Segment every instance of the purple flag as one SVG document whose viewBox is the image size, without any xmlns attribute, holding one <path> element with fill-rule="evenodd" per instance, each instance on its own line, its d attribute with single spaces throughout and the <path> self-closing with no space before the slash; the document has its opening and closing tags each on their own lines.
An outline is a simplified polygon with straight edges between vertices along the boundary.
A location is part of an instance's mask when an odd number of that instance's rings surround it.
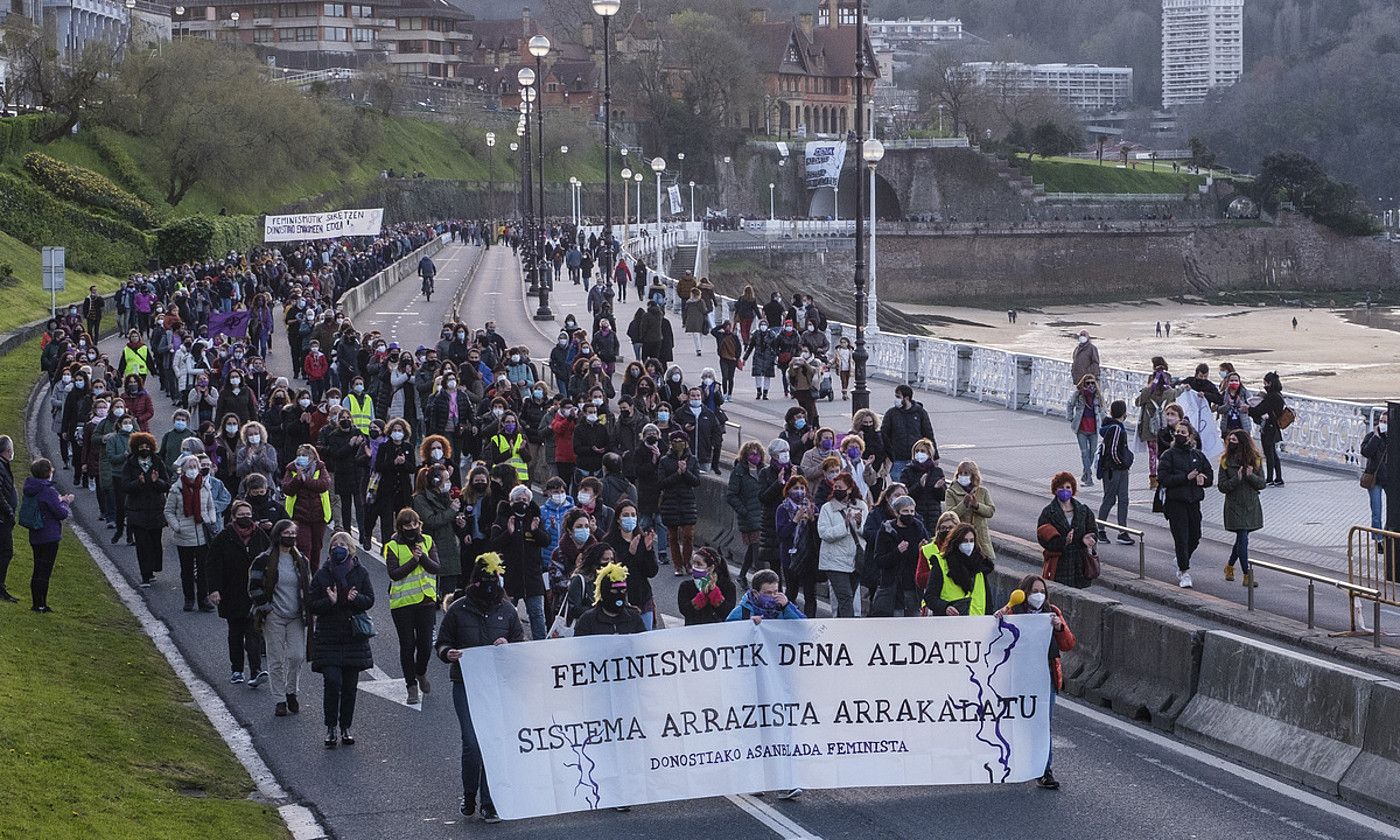
<svg viewBox="0 0 1400 840">
<path fill-rule="evenodd" d="M 209 314 L 208 329 L 210 337 L 222 334 L 228 337 L 237 338 L 246 338 L 251 318 L 251 312 L 244 310 L 227 312 L 213 312 Z"/>
</svg>

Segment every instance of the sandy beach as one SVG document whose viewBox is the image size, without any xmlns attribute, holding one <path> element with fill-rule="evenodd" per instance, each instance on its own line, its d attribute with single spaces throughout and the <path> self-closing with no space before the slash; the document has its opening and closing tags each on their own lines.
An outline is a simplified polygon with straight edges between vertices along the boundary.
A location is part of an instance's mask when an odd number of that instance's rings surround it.
<svg viewBox="0 0 1400 840">
<path fill-rule="evenodd" d="M 1105 365 L 1147 370 L 1154 355 L 1165 356 L 1174 375 L 1189 375 L 1197 362 L 1211 363 L 1213 375 L 1219 361 L 1231 361 L 1251 388 L 1259 387 L 1266 371 L 1277 370 L 1287 390 L 1315 396 L 1371 402 L 1400 396 L 1400 309 L 1386 308 L 1327 309 L 1323 308 L 1195 305 L 1168 300 L 1153 300 L 1093 307 L 1069 306 L 1018 312 L 1017 324 L 1007 323 L 1006 311 L 899 304 L 900 310 L 928 325 L 930 331 L 939 338 L 990 345 L 1009 350 L 1069 359 L 1081 327 L 1090 330 Z M 1156 336 L 1157 323 L 1171 323 L 1171 338 Z"/>
</svg>

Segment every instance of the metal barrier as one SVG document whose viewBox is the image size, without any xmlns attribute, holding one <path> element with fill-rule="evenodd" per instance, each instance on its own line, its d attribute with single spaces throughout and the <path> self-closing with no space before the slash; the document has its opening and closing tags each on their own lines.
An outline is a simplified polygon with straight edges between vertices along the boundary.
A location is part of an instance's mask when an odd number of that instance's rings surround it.
<svg viewBox="0 0 1400 840">
<path fill-rule="evenodd" d="M 1099 533 L 1111 528 L 1122 534 L 1125 533 L 1136 538 L 1139 558 L 1139 568 L 1138 579 L 1146 579 L 1145 562 L 1146 547 L 1145 542 L 1145 535 L 1143 531 L 1112 523 L 1096 518 L 1096 523 Z"/>
<path fill-rule="evenodd" d="M 1251 576 L 1255 567 L 1306 579 L 1308 583 L 1308 612 L 1307 625 L 1310 630 L 1315 627 L 1315 583 L 1324 583 L 1348 592 L 1349 601 L 1357 596 L 1370 597 L 1373 601 L 1373 645 L 1379 649 L 1381 643 L 1380 620 L 1380 592 L 1376 589 L 1357 585 L 1334 578 L 1259 560 L 1250 560 Z M 1254 611 L 1254 586 L 1247 586 L 1247 609 Z M 1351 634 L 1357 634 L 1354 625 L 1355 615 L 1353 610 L 1353 629 Z"/>
<path fill-rule="evenodd" d="M 1357 597 L 1368 597 L 1374 600 L 1376 627 L 1374 631 L 1379 641 L 1379 610 L 1382 603 L 1392 606 L 1400 606 L 1400 567 L 1395 558 L 1400 549 L 1400 533 L 1363 526 L 1353 526 L 1348 533 L 1348 577 L 1349 595 L 1348 601 L 1352 634 L 1364 634 L 1364 626 L 1358 627 Z"/>
<path fill-rule="evenodd" d="M 731 428 L 735 429 L 734 444 L 734 454 L 736 460 L 739 456 L 739 452 L 742 447 L 744 442 L 742 434 L 742 425 L 734 422 L 726 420 L 725 425 L 726 429 Z M 727 440 L 728 436 L 726 433 L 725 437 Z"/>
</svg>

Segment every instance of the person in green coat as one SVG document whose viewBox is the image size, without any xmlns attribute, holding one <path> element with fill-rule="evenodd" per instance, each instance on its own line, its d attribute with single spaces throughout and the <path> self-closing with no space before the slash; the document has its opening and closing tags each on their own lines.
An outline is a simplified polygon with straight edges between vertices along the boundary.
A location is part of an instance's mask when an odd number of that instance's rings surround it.
<svg viewBox="0 0 1400 840">
<path fill-rule="evenodd" d="M 468 522 L 460 500 L 452 496 L 451 473 L 442 463 L 419 469 L 416 491 L 411 500 L 411 506 L 422 521 L 423 534 L 431 538 L 440 565 L 437 590 L 440 599 L 455 591 L 461 583 L 461 536 L 468 532 Z"/>
<path fill-rule="evenodd" d="M 1223 515 L 1224 527 L 1235 534 L 1235 542 L 1225 568 L 1225 580 L 1234 581 L 1234 564 L 1238 559 L 1243 573 L 1242 584 L 1247 587 L 1257 586 L 1253 578 L 1248 556 L 1249 533 L 1263 528 L 1263 513 L 1259 495 L 1266 483 L 1261 471 L 1263 460 L 1249 433 L 1241 429 L 1230 432 L 1225 453 L 1221 459 L 1217 483 L 1218 489 L 1225 495 Z"/>
<path fill-rule="evenodd" d="M 158 452 L 158 456 L 165 465 L 170 474 L 175 474 L 175 463 L 182 454 L 182 445 L 185 439 L 198 436 L 189 427 L 190 413 L 183 409 L 176 409 L 172 415 L 172 428 L 163 435 Z"/>
<path fill-rule="evenodd" d="M 99 467 L 99 486 L 108 490 L 114 516 L 115 532 L 111 542 L 115 544 L 125 532 L 125 492 L 121 481 L 114 480 L 114 476 L 120 476 L 128 459 L 130 435 L 136 430 L 136 419 L 128 415 L 121 418 L 113 430 L 103 438 L 103 454 Z"/>
</svg>

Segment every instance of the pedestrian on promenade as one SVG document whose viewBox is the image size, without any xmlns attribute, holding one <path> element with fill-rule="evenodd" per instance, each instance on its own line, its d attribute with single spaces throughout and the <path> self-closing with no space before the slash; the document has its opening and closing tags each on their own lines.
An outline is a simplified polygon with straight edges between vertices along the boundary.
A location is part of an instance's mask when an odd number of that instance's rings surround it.
<svg viewBox="0 0 1400 840">
<path fill-rule="evenodd" d="M 298 524 L 299 548 L 311 563 L 313 572 L 318 568 L 326 529 L 333 517 L 333 507 L 331 498 L 332 476 L 313 445 L 307 443 L 299 446 L 293 459 L 284 472 L 281 485 L 285 498 L 285 514 Z M 403 507 L 409 504 L 405 497 Z"/>
<path fill-rule="evenodd" d="M 1100 366 L 1099 351 L 1091 340 L 1089 331 L 1081 328 L 1077 337 L 1077 344 L 1073 353 L 1071 368 L 1071 380 L 1078 386 L 1086 375 L 1091 375 L 1096 381 L 1100 375 Z"/>
<path fill-rule="evenodd" d="M 0 435 L 0 602 L 15 603 L 19 600 L 9 592 L 6 586 L 8 571 L 14 555 L 13 536 L 19 503 L 11 465 L 15 456 L 13 441 L 8 435 Z"/>
<path fill-rule="evenodd" d="M 867 558 L 866 565 L 878 568 L 878 586 L 872 599 L 870 615 L 878 617 L 892 617 L 899 608 L 906 617 L 919 616 L 921 603 L 921 592 L 915 582 L 920 550 L 929 537 L 929 532 L 919 514 L 913 497 L 900 492 L 901 484 L 892 484 L 886 491 L 886 506 L 890 514 L 879 527 L 873 547 L 873 557 Z"/>
<path fill-rule="evenodd" d="M 1201 539 L 1201 503 L 1204 498 L 1204 488 L 1214 483 L 1214 472 L 1208 460 L 1195 444 L 1191 427 L 1184 421 L 1175 426 L 1172 448 L 1163 454 L 1159 466 L 1159 491 L 1162 501 L 1161 507 L 1170 525 L 1178 568 L 1177 578 L 1180 588 L 1192 588 L 1193 584 L 1190 574 L 1190 560 Z"/>
<path fill-rule="evenodd" d="M 1044 554 L 1042 575 L 1059 583 L 1075 588 L 1087 588 L 1096 576 L 1091 570 L 1091 566 L 1097 566 L 1097 531 L 1093 511 L 1074 497 L 1079 489 L 1072 473 L 1063 470 L 1051 479 L 1052 499 L 1038 516 L 1036 535 Z"/>
<path fill-rule="evenodd" d="M 702 337 L 709 332 L 710 327 L 708 321 L 710 313 L 710 309 L 706 301 L 702 298 L 701 291 L 698 286 L 691 288 L 688 298 L 684 299 L 682 307 L 682 319 L 684 331 L 692 336 L 696 356 L 702 356 Z"/>
<path fill-rule="evenodd" d="M 993 562 L 980 552 L 973 527 L 965 522 L 953 527 L 936 553 L 924 548 L 925 557 L 934 562 L 929 563 L 929 580 L 923 594 L 923 611 L 926 616 L 988 616 L 989 591 L 986 574 L 993 570 Z"/>
<path fill-rule="evenodd" d="M 743 444 L 733 464 L 725 496 L 726 503 L 734 513 L 736 527 L 740 536 L 740 543 L 746 548 L 741 568 L 741 576 L 746 576 L 751 568 L 757 563 L 763 529 L 763 508 L 762 497 L 763 485 L 764 447 L 759 441 L 752 440 Z"/>
<path fill-rule="evenodd" d="M 1384 527 L 1384 505 L 1386 498 L 1389 468 L 1388 459 L 1388 411 L 1382 411 L 1376 415 L 1373 428 L 1362 441 L 1360 454 L 1366 459 L 1360 485 L 1367 491 L 1371 517 L 1371 529 L 1379 531 Z M 1379 551 L 1385 551 L 1384 542 L 1378 534 L 1375 539 Z M 0 584 L 4 576 L 0 575 Z"/>
<path fill-rule="evenodd" d="M 932 533 L 934 526 L 942 512 L 948 485 L 944 474 L 934 457 L 934 444 L 927 438 L 918 440 L 912 447 L 912 458 L 903 472 L 896 477 L 898 482 L 904 485 L 915 504 L 917 513 L 928 533 Z"/>
<path fill-rule="evenodd" d="M 462 748 L 461 777 L 463 793 L 458 812 L 468 818 L 478 811 L 485 822 L 496 823 L 500 821 L 493 806 L 485 767 L 471 716 L 465 684 L 466 677 L 460 663 L 462 650 L 491 645 L 501 645 L 524 640 L 523 628 L 514 606 L 506 599 L 502 578 L 506 571 L 500 555 L 488 551 L 478 557 L 468 573 L 466 585 L 461 592 L 449 595 L 437 634 L 436 651 L 438 658 L 449 665 L 454 706 L 459 725 Z"/>
<path fill-rule="evenodd" d="M 896 404 L 885 412 L 879 428 L 884 439 L 884 451 L 891 461 L 890 476 L 901 477 L 912 456 L 913 445 L 921 439 L 926 439 L 933 443 L 933 460 L 939 460 L 936 439 L 929 416 L 922 404 L 913 400 L 913 389 L 908 384 L 899 384 L 895 390 Z"/>
<path fill-rule="evenodd" d="M 1223 524 L 1226 530 L 1234 533 L 1235 539 L 1225 570 L 1225 580 L 1234 581 L 1234 564 L 1238 559 L 1243 573 L 1243 585 L 1247 587 L 1258 586 L 1253 578 L 1249 560 L 1249 533 L 1263 528 L 1263 512 L 1258 493 L 1265 488 L 1265 479 L 1262 473 L 1263 461 L 1251 437 L 1246 431 L 1237 429 L 1229 433 L 1226 442 L 1226 451 L 1221 460 L 1217 484 L 1219 490 L 1224 496 Z"/>
<path fill-rule="evenodd" d="M 212 528 L 217 516 L 212 489 L 202 473 L 198 455 L 188 455 L 177 464 L 179 474 L 166 495 L 164 509 L 165 524 L 170 528 L 179 559 L 185 612 L 213 612 L 216 608 L 207 600 L 208 588 L 208 555 Z"/>
<path fill-rule="evenodd" d="M 54 612 L 48 604 L 48 593 L 62 535 L 62 522 L 70 517 L 73 494 L 60 495 L 53 482 L 53 465 L 48 459 L 42 458 L 32 461 L 30 475 L 24 482 L 23 499 L 17 512 L 17 521 L 28 529 L 33 558 L 33 567 L 30 584 L 31 594 L 31 610 L 38 613 Z"/>
<path fill-rule="evenodd" d="M 747 361 L 752 357 L 750 370 L 755 382 L 756 400 L 767 400 L 772 379 L 775 375 L 775 367 L 778 355 L 776 330 L 770 329 L 766 320 L 760 318 L 756 327 L 747 341 L 742 361 Z"/>
<path fill-rule="evenodd" d="M 356 740 L 351 733 L 357 696 L 357 684 L 360 672 L 374 666 L 369 640 L 373 632 L 366 614 L 376 601 L 369 575 L 358 561 L 353 538 L 344 532 L 338 532 L 331 537 L 329 560 L 312 577 L 306 605 L 315 618 L 310 657 L 313 671 L 323 675 L 323 707 L 326 730 L 325 746 L 332 750 L 339 742 L 351 747 Z"/>
<path fill-rule="evenodd" d="M 976 535 L 979 553 L 990 561 L 994 561 L 996 557 L 989 530 L 989 521 L 995 514 L 996 508 L 982 480 L 980 469 L 974 460 L 965 460 L 957 465 L 953 483 L 947 485 L 945 500 L 945 510 L 956 513 L 961 522 L 971 525 Z"/>
<path fill-rule="evenodd" d="M 1128 444 L 1128 437 L 1123 421 L 1127 412 L 1126 402 L 1116 399 L 1109 407 L 1110 417 L 1101 424 L 1100 431 L 1101 442 L 1098 459 L 1098 474 L 1103 483 L 1103 500 L 1098 512 L 1098 519 L 1106 521 L 1111 511 L 1117 506 L 1117 523 L 1120 527 L 1126 527 L 1129 503 L 1129 478 L 1134 456 Z M 1122 545 L 1133 545 L 1135 541 L 1131 535 L 1120 529 L 1116 540 Z M 1098 542 L 1107 541 L 1107 531 L 1100 525 L 1097 534 Z"/>
<path fill-rule="evenodd" d="M 1266 483 L 1275 486 L 1284 486 L 1281 469 L 1278 447 L 1282 440 L 1282 427 L 1279 422 L 1287 410 L 1280 378 L 1277 372 L 1268 372 L 1264 378 L 1264 393 L 1258 404 L 1249 410 L 1249 417 L 1261 425 L 1260 440 L 1265 460 L 1266 470 Z"/>
<path fill-rule="evenodd" d="M 683 576 L 689 565 L 693 548 L 694 530 L 698 517 L 698 503 L 696 489 L 700 484 L 698 460 L 689 449 L 688 434 L 677 428 L 670 436 L 670 451 L 661 458 L 657 466 L 658 484 L 661 491 L 659 514 L 666 528 L 669 541 L 669 555 L 676 578 Z"/>
<path fill-rule="evenodd" d="M 231 504 L 231 526 L 225 529 L 212 541 L 209 558 L 210 602 L 217 606 L 220 617 L 226 621 L 231 684 L 247 683 L 253 689 L 268 681 L 269 675 L 263 668 L 263 641 L 261 632 L 256 629 L 249 584 L 251 568 L 255 560 L 268 552 L 272 545 L 270 535 L 256 525 L 251 505 L 241 500 Z"/>
<path fill-rule="evenodd" d="M 860 535 L 870 508 L 857 491 L 856 482 L 848 472 L 843 472 L 834 480 L 831 499 L 822 505 L 818 517 L 817 531 L 821 542 L 818 558 L 818 569 L 825 573 L 831 587 L 834 611 L 838 618 L 855 617 L 853 606 L 859 594 L 858 562 L 866 548 Z"/>
<path fill-rule="evenodd" d="M 423 694 L 431 693 L 431 685 L 426 675 L 431 649 L 437 603 L 437 575 L 441 568 L 435 541 L 431 535 L 424 533 L 423 521 L 413 508 L 404 508 L 397 514 L 395 535 L 384 547 L 384 557 L 390 579 L 389 594 L 391 614 L 398 640 L 400 666 L 404 677 L 408 704 L 415 705 L 420 702 L 420 689 Z"/>
<path fill-rule="evenodd" d="M 1035 575 L 1027 575 L 1016 588 L 1024 594 L 1024 600 L 1013 606 L 997 610 L 995 614 L 1000 617 L 1009 613 L 1013 615 L 1027 615 L 1048 614 L 1051 620 L 1052 636 L 1048 651 L 1051 679 L 1050 708 L 1047 717 L 1052 720 L 1055 696 L 1063 690 L 1064 682 L 1061 656 L 1075 647 L 1077 642 L 1060 609 L 1048 602 L 1048 590 L 1044 579 Z M 1052 773 L 1053 747 L 1048 755 L 1044 773 L 1037 781 L 1037 787 L 1048 790 L 1060 790 L 1060 784 Z"/>
<path fill-rule="evenodd" d="M 1067 406 L 1067 416 L 1079 446 L 1081 458 L 1081 482 L 1087 486 L 1093 486 L 1095 455 L 1100 423 L 1105 415 L 1103 398 L 1098 388 L 1097 375 L 1085 374 L 1077 383 L 1076 389 Z"/>
</svg>

